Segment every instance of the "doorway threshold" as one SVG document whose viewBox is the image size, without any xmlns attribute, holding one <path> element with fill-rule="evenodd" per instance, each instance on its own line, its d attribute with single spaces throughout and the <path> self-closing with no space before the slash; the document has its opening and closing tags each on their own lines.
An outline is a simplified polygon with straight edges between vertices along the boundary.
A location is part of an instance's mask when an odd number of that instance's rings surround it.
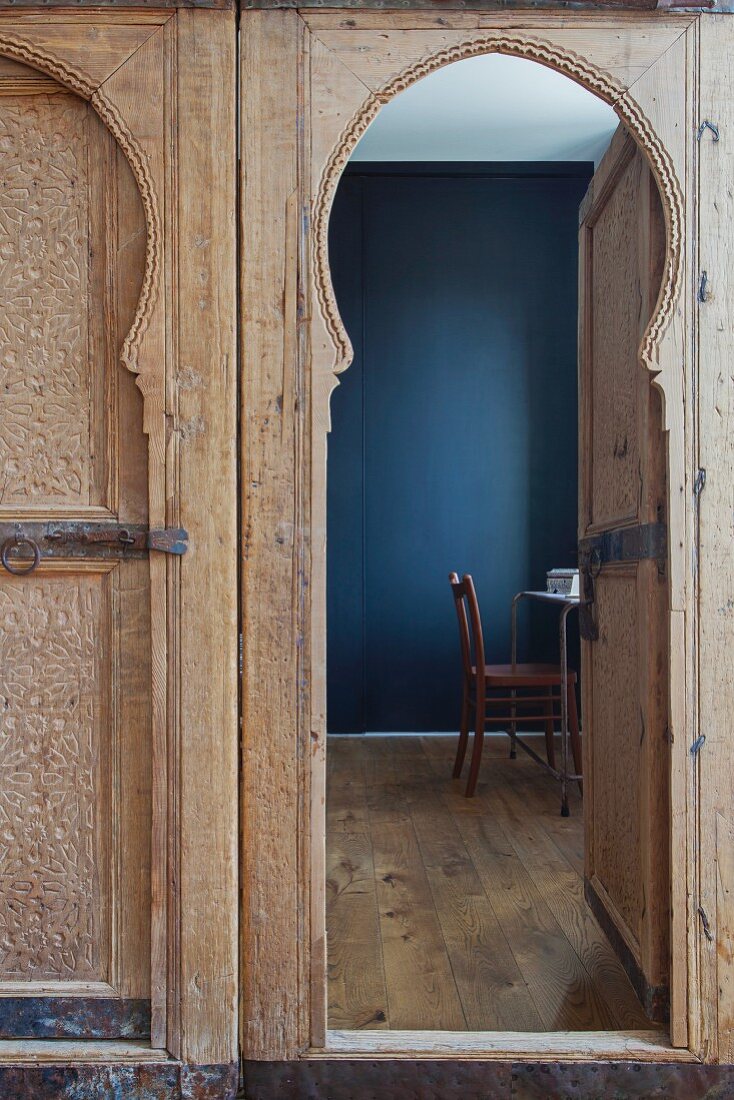
<svg viewBox="0 0 734 1100">
<path fill-rule="evenodd" d="M 326 1046 L 324 1050 L 311 1050 L 305 1056 L 311 1058 L 332 1058 L 339 1055 L 360 1056 L 390 1055 L 396 1057 L 435 1058 L 450 1057 L 492 1059 L 575 1061 L 598 1060 L 668 1062 L 698 1062 L 690 1050 L 672 1047 L 668 1032 L 662 1030 L 581 1032 L 575 1031 L 541 1032 L 355 1031 L 331 1030 L 326 1033 Z"/>
</svg>

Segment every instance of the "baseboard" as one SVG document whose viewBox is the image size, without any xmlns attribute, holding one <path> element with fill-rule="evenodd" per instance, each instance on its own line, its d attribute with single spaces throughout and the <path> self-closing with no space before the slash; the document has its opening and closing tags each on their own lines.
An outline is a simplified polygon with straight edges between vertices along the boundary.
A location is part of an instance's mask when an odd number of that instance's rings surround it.
<svg viewBox="0 0 734 1100">
<path fill-rule="evenodd" d="M 654 986 L 649 983 L 636 958 L 614 922 L 611 918 L 605 905 L 589 879 L 584 877 L 584 893 L 588 904 L 628 976 L 639 999 L 649 1019 L 659 1023 L 667 1023 L 669 1019 L 670 1003 L 670 993 L 667 985 Z"/>
<path fill-rule="evenodd" d="M 463 1060 L 405 1060 L 392 1058 L 326 1059 L 291 1062 L 244 1062 L 245 1100 L 381 1100 L 404 1100 L 408 1097 L 433 1100 L 551 1100 L 576 1097 L 586 1100 L 609 1100 L 613 1096 L 629 1100 L 648 1100 L 652 1097 L 678 1097 L 693 1100 L 729 1096 L 734 1076 L 733 1065 L 703 1065 L 699 1063 L 581 1062 L 566 1063 Z"/>
</svg>

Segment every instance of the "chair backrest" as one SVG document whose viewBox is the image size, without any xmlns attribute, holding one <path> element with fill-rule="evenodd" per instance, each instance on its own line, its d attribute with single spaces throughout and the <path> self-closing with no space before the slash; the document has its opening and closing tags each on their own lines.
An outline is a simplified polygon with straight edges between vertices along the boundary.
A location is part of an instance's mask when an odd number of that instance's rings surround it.
<svg viewBox="0 0 734 1100">
<path fill-rule="evenodd" d="M 463 673 L 468 687 L 472 682 L 472 665 L 475 665 L 480 674 L 479 679 L 484 680 L 485 652 L 480 612 L 472 576 L 465 573 L 460 581 L 457 573 L 452 572 L 449 576 L 459 628 Z"/>
</svg>

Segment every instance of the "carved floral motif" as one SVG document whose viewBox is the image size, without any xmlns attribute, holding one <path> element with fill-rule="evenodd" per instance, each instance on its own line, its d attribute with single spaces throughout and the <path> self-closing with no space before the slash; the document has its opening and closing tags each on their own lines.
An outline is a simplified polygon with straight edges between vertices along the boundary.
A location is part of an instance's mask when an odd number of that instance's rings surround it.
<svg viewBox="0 0 734 1100">
<path fill-rule="evenodd" d="M 100 619 L 100 590 L 98 578 L 64 577 L 4 581 L 0 586 L 0 976 L 3 980 L 100 979 L 99 889 L 95 831 L 98 827 L 99 797 L 94 794 L 98 766 L 99 684 L 95 641 Z"/>
<path fill-rule="evenodd" d="M 0 502 L 23 504 L 46 503 L 85 504 L 89 502 L 91 468 L 90 443 L 91 404 L 88 329 L 89 204 L 85 118 L 88 108 L 78 97 L 62 96 L 29 96 L 3 102 L 0 114 L 0 292 L 3 305 L 0 321 Z"/>
<path fill-rule="evenodd" d="M 162 231 L 158 200 L 152 178 L 148 159 L 114 105 L 79 67 L 72 68 L 60 59 L 6 31 L 0 31 L 0 54 L 25 62 L 48 74 L 90 102 L 105 123 L 125 154 L 140 190 L 146 221 L 146 254 L 144 275 L 140 296 L 132 325 L 123 342 L 121 360 L 132 373 L 139 373 L 138 352 L 144 334 L 147 329 L 157 298 L 160 278 L 162 243 Z"/>
</svg>

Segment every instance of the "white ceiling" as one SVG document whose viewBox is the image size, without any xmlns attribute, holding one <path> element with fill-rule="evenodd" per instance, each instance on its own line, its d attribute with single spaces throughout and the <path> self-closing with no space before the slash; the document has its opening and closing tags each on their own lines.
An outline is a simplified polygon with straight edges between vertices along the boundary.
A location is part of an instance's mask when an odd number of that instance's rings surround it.
<svg viewBox="0 0 734 1100">
<path fill-rule="evenodd" d="M 550 68 L 529 60 L 491 53 L 453 63 L 420 80 L 383 107 L 355 149 L 352 160 L 371 161 L 599 161 L 619 121 L 613 109 L 577 83 Z"/>
</svg>

